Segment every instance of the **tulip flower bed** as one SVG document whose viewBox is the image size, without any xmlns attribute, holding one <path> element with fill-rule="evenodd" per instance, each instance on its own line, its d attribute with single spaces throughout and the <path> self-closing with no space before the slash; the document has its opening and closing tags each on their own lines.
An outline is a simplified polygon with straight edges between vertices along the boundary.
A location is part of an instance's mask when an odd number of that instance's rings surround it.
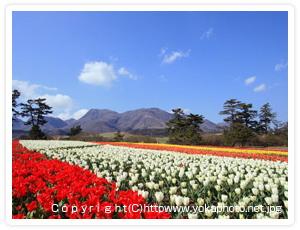
<svg viewBox="0 0 300 230">
<path fill-rule="evenodd" d="M 155 218 L 170 218 L 170 214 L 163 212 L 159 212 L 154 209 L 147 211 L 130 213 L 124 211 L 124 206 L 137 205 L 148 205 L 145 201 L 143 197 L 136 192 L 128 190 L 126 191 L 118 190 L 114 182 L 110 183 L 105 179 L 101 178 L 87 170 L 55 159 L 51 160 L 47 159 L 44 155 L 31 151 L 23 147 L 18 141 L 13 141 L 12 146 L 12 218 L 15 219 L 101 219 L 122 218 L 126 219 Z M 81 144 L 86 147 L 91 145 Z M 66 143 L 61 143 L 64 147 Z M 67 143 L 72 145 L 74 143 Z"/>
<path fill-rule="evenodd" d="M 49 201 L 59 204 L 62 200 L 71 206 L 68 196 L 79 196 L 77 203 L 91 203 L 101 199 L 107 205 L 126 205 L 130 203 L 146 204 L 164 206 L 167 212 L 142 213 L 138 218 L 197 218 L 202 219 L 213 218 L 248 219 L 279 218 L 283 219 L 288 218 L 288 169 L 287 156 L 281 161 L 275 161 L 276 157 L 281 156 L 268 155 L 269 159 L 249 157 L 245 152 L 245 157 L 232 155 L 228 157 L 218 153 L 226 153 L 221 151 L 201 153 L 205 150 L 185 149 L 186 153 L 174 147 L 173 151 L 146 149 L 148 145 L 116 144 L 121 146 L 104 145 L 87 143 L 73 145 L 70 141 L 19 141 L 28 149 L 41 152 L 39 153 L 31 153 L 23 149 L 21 153 L 13 152 L 13 160 L 19 163 L 12 169 L 18 171 L 13 173 L 13 200 L 17 206 L 14 215 L 26 213 L 25 217 L 30 217 L 29 210 L 25 204 L 33 205 L 32 202 L 37 200 L 39 209 L 48 210 L 47 204 L 39 202 L 40 193 L 45 195 Z M 123 218 L 134 218 L 124 211 L 119 214 L 86 214 L 85 218 Z M 244 208 L 258 207 L 257 211 L 240 211 Z M 56 215 L 45 211 L 44 216 L 50 217 Z M 38 178 L 42 176 L 46 185 L 42 185 Z M 24 189 L 26 194 L 24 199 L 20 194 Z M 76 218 L 82 218 L 81 214 L 75 214 Z M 67 213 L 60 217 L 69 218 Z M 35 184 L 26 187 L 24 183 Z M 76 181 L 74 186 L 70 181 L 73 176 L 72 182 Z M 225 206 L 235 207 L 229 210 Z M 23 160 L 30 161 L 23 165 Z M 82 195 L 80 188 L 85 190 Z M 258 157 L 262 154 L 252 154 Z M 103 193 L 97 193 L 99 188 Z M 128 199 L 125 194 L 131 194 Z M 215 209 L 222 209 L 216 213 Z M 200 209 L 205 206 L 210 208 Z"/>
<path fill-rule="evenodd" d="M 184 153 L 191 154 L 195 154 L 212 155 L 224 157 L 230 157 L 256 159 L 275 161 L 284 161 L 288 162 L 288 152 L 284 150 L 276 150 L 254 149 L 239 148 L 219 147 L 210 147 L 188 146 L 173 145 L 163 144 L 155 144 L 135 143 L 101 142 L 93 142 L 103 145 L 110 145 L 127 147 L 134 148 L 143 149 L 160 150 L 164 150 Z"/>
</svg>

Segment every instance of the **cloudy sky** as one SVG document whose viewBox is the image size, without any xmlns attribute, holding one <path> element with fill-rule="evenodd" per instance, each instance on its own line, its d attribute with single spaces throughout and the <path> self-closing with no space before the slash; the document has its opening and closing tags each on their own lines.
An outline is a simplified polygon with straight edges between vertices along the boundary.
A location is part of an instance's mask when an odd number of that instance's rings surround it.
<svg viewBox="0 0 300 230">
<path fill-rule="evenodd" d="M 130 110 L 155 107 L 168 111 L 179 107 L 188 112 L 199 114 L 214 122 L 222 122 L 223 117 L 218 114 L 226 100 L 235 98 L 247 103 L 252 103 L 257 110 L 268 101 L 277 114 L 279 120 L 286 121 L 288 116 L 288 12 L 13 12 L 13 89 L 18 89 L 21 93 L 20 101 L 25 101 L 30 98 L 46 98 L 49 105 L 53 107 L 54 115 L 63 119 L 74 118 L 78 119 L 90 109 L 110 109 L 121 113 Z"/>
</svg>

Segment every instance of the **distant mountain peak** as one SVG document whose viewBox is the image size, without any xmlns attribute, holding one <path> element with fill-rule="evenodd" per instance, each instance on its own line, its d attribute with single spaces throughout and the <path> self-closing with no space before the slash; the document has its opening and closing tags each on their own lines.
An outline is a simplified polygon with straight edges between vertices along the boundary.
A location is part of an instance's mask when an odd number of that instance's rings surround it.
<svg viewBox="0 0 300 230">
<path fill-rule="evenodd" d="M 137 130 L 154 129 L 165 129 L 166 125 L 166 122 L 173 118 L 173 114 L 165 111 L 158 108 L 144 108 L 128 111 L 121 113 L 107 109 L 97 109 L 93 108 L 88 111 L 84 116 L 77 120 L 72 118 L 64 121 L 59 118 L 51 117 L 47 117 L 48 123 L 42 126 L 42 130 L 46 133 L 51 134 L 61 134 L 68 133 L 73 126 L 81 125 L 82 132 L 89 133 L 93 133 L 114 132 L 118 130 L 123 131 Z M 208 132 L 213 132 L 218 131 L 217 125 L 205 119 L 203 124 L 201 126 L 202 130 Z M 31 127 L 25 126 L 23 121 L 15 122 L 13 129 L 18 130 L 24 130 L 28 131 Z"/>
</svg>

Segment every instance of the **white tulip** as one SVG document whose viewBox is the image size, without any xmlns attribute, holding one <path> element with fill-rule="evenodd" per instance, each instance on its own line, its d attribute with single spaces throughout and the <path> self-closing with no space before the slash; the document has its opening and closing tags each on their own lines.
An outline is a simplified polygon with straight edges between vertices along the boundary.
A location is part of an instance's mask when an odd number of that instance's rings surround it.
<svg viewBox="0 0 300 230">
<path fill-rule="evenodd" d="M 191 219 L 198 219 L 198 215 L 196 214 L 188 213 L 188 218 Z"/>
<path fill-rule="evenodd" d="M 210 209 L 205 209 L 205 215 L 209 218 L 211 218 L 213 214 L 213 211 Z"/>
<path fill-rule="evenodd" d="M 268 192 L 269 190 L 270 192 L 271 188 L 270 184 L 266 184 L 265 187 Z"/>
<path fill-rule="evenodd" d="M 155 195 L 157 202 L 159 202 L 159 203 L 163 200 L 164 196 L 165 195 L 161 192 L 156 192 Z"/>
<path fill-rule="evenodd" d="M 144 184 L 143 183 L 139 183 L 138 185 L 139 189 L 143 188 Z"/>
<path fill-rule="evenodd" d="M 195 190 L 197 190 L 198 186 L 198 184 L 192 184 L 192 188 Z"/>
<path fill-rule="evenodd" d="M 184 195 L 187 195 L 188 190 L 186 189 L 181 189 L 181 193 Z"/>
<path fill-rule="evenodd" d="M 176 195 L 171 195 L 170 198 L 170 203 L 173 204 L 175 203 L 175 199 Z"/>
<path fill-rule="evenodd" d="M 177 206 L 181 206 L 183 202 L 183 198 L 180 196 L 176 196 L 175 198 L 175 202 Z"/>
<path fill-rule="evenodd" d="M 272 194 L 277 195 L 278 195 L 278 189 L 276 188 L 272 188 Z"/>
<path fill-rule="evenodd" d="M 146 200 L 148 198 L 149 192 L 147 191 L 143 191 L 142 194 L 142 195 Z"/>
<path fill-rule="evenodd" d="M 225 204 L 227 202 L 228 198 L 228 196 L 227 195 L 223 195 L 222 193 L 221 198 L 221 199 Z"/>
<path fill-rule="evenodd" d="M 288 200 L 284 200 L 283 203 L 284 201 L 284 205 L 288 210 Z"/>
<path fill-rule="evenodd" d="M 272 201 L 273 203 L 277 203 L 279 199 L 279 196 L 277 195 L 273 195 L 275 194 L 271 195 Z"/>
<path fill-rule="evenodd" d="M 185 206 L 189 206 L 188 205 L 190 201 L 190 198 L 188 197 L 183 197 L 183 200 L 182 201 Z"/>
<path fill-rule="evenodd" d="M 259 190 L 256 188 L 252 188 L 252 192 L 254 195 L 258 195 L 259 194 Z"/>
<path fill-rule="evenodd" d="M 233 180 L 231 179 L 227 179 L 227 182 L 229 186 L 233 185 Z"/>
<path fill-rule="evenodd" d="M 177 181 L 176 178 L 172 178 L 172 183 L 175 184 L 176 184 Z"/>
<path fill-rule="evenodd" d="M 164 182 L 163 181 L 159 181 L 159 186 L 162 187 L 163 187 Z"/>
<path fill-rule="evenodd" d="M 236 194 L 239 195 L 241 194 L 241 189 L 240 188 L 236 188 L 235 191 Z"/>
<path fill-rule="evenodd" d="M 257 219 L 263 219 L 264 215 L 263 213 L 258 213 L 256 216 Z"/>
<path fill-rule="evenodd" d="M 270 217 L 273 219 L 278 219 L 279 217 L 279 212 L 273 211 L 270 212 Z"/>
<path fill-rule="evenodd" d="M 270 197 L 265 197 L 265 199 L 266 203 L 270 206 L 272 203 L 272 198 Z"/>
<path fill-rule="evenodd" d="M 198 197 L 197 202 L 199 206 L 203 206 L 204 204 L 204 199 L 203 198 L 199 198 Z"/>
</svg>

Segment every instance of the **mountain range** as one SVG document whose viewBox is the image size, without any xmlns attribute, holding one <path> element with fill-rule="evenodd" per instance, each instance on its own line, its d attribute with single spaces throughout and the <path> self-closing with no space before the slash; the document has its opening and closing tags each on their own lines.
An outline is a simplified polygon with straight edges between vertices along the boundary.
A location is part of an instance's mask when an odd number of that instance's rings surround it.
<svg viewBox="0 0 300 230">
<path fill-rule="evenodd" d="M 173 115 L 167 112 L 157 108 L 144 108 L 120 113 L 106 109 L 90 109 L 84 116 L 77 120 L 73 118 L 65 121 L 59 118 L 47 116 L 45 118 L 48 122 L 40 129 L 48 135 L 67 135 L 72 127 L 79 125 L 81 124 L 82 132 L 87 133 L 100 133 L 120 131 L 128 132 L 133 130 L 164 129 L 166 126 L 166 122 L 173 118 Z M 30 124 L 27 127 L 21 119 L 17 119 L 17 122 L 13 122 L 13 134 L 28 132 L 31 128 Z M 205 132 L 216 132 L 220 131 L 217 127 L 218 125 L 204 118 L 204 123 L 200 125 L 201 129 Z"/>
</svg>

